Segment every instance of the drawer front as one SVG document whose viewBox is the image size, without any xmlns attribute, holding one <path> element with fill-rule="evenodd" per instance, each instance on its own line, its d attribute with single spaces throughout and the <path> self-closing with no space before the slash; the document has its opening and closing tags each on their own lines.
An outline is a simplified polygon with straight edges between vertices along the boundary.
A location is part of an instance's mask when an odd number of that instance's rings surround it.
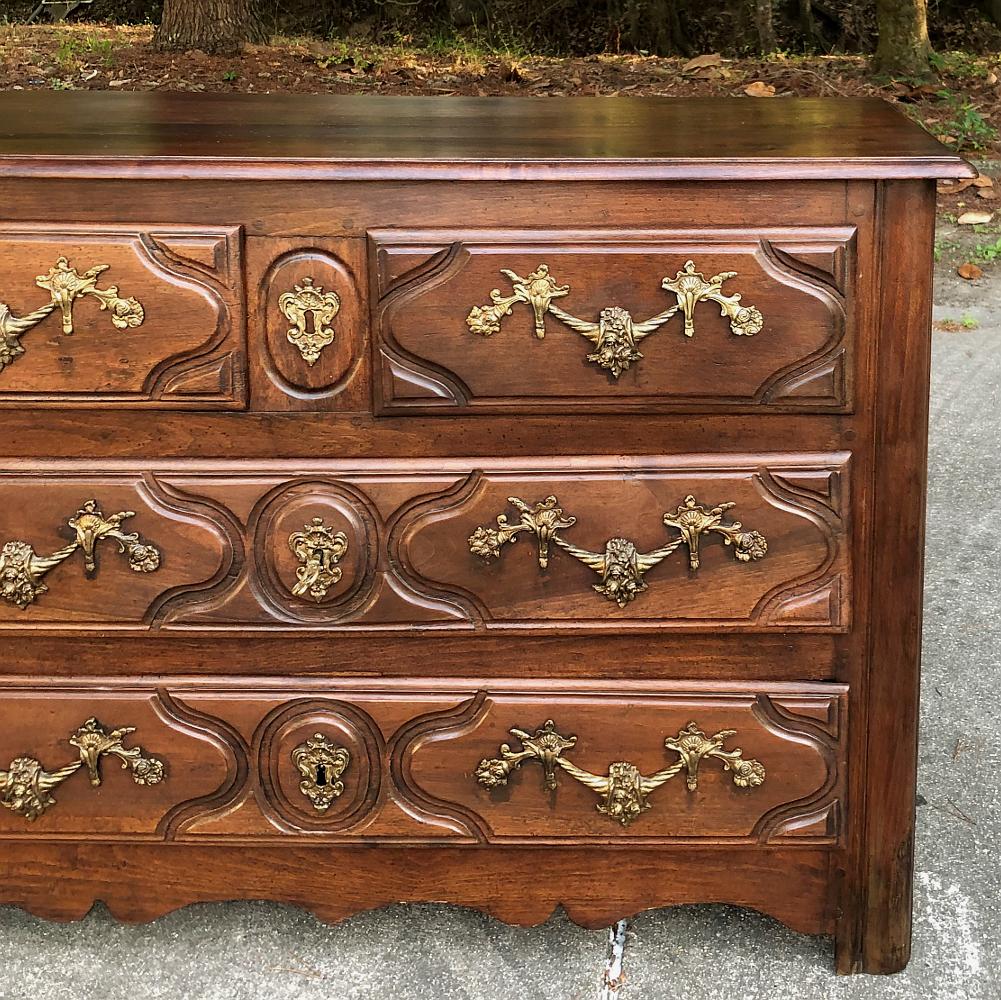
<svg viewBox="0 0 1001 1000">
<path fill-rule="evenodd" d="M 138 227 L 37 225 L 0 228 L 0 405 L 79 406 L 149 405 L 164 408 L 232 409 L 244 406 L 246 398 L 245 330 L 240 229 L 154 225 Z"/>
<path fill-rule="evenodd" d="M 169 701 L 152 689 L 91 692 L 81 689 L 20 687 L 4 685 L 0 693 L 0 838 L 41 837 L 122 837 L 159 840 L 168 835 L 175 816 L 181 816 L 194 803 L 204 803 L 228 792 L 236 762 L 227 743 L 203 727 L 183 723 L 170 712 Z"/>
<path fill-rule="evenodd" d="M 830 845 L 839 843 L 845 814 L 846 689 L 838 685 L 699 686 L 623 684 L 613 690 L 583 683 L 499 682 L 488 690 L 450 681 L 414 682 L 389 686 L 370 682 L 266 690 L 175 681 L 158 690 L 124 684 L 97 694 L 2 686 L 0 698 L 7 752 L 0 757 L 0 838 L 101 835 L 210 842 L 330 838 L 381 842 L 508 843 L 665 842 Z"/>
<path fill-rule="evenodd" d="M 0 626 L 66 629 L 110 625 L 135 629 L 429 629 L 620 633 L 623 629 L 782 630 L 845 631 L 850 625 L 849 456 L 826 454 L 617 459 L 537 460 L 521 462 L 397 461 L 272 465 L 265 470 L 240 463 L 222 472 L 214 462 L 185 461 L 151 470 L 116 463 L 106 472 L 27 462 L 0 478 Z"/>
<path fill-rule="evenodd" d="M 632 233 L 608 231 L 535 233 L 497 230 L 371 233 L 376 412 L 402 414 L 470 409 L 548 414 L 570 410 L 757 411 L 848 412 L 852 405 L 852 365 L 856 302 L 853 290 L 856 262 L 854 228 L 821 227 Z"/>
</svg>

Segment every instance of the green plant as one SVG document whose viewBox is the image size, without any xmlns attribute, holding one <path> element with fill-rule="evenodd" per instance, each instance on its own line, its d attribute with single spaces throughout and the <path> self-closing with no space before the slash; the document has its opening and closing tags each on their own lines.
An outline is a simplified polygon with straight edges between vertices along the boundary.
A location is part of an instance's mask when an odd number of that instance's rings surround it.
<svg viewBox="0 0 1001 1000">
<path fill-rule="evenodd" d="M 962 100 L 948 90 L 943 90 L 937 95 L 950 106 L 951 117 L 942 122 L 939 128 L 939 139 L 958 150 L 982 151 L 998 138 L 998 130 L 989 123 L 971 102 Z"/>
<path fill-rule="evenodd" d="M 239 77 L 238 73 L 235 69 L 231 69 L 222 74 L 222 79 L 229 82 L 236 81 Z"/>
<path fill-rule="evenodd" d="M 934 259 L 936 263 L 940 262 L 945 254 L 950 254 L 959 248 L 959 244 L 953 241 L 939 239 L 937 238 L 934 243 Z"/>
<path fill-rule="evenodd" d="M 994 263 L 1001 260 L 1001 236 L 995 242 L 991 243 L 978 244 L 974 249 L 974 255 L 980 261 L 987 263 Z"/>
</svg>

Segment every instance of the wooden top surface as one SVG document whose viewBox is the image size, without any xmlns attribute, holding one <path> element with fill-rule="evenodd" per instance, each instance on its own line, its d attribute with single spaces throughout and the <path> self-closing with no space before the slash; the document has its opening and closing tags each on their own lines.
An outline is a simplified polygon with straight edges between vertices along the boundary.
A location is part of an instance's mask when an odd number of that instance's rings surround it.
<svg viewBox="0 0 1001 1000">
<path fill-rule="evenodd" d="M 682 99 L 635 97 L 523 98 L 255 95 L 23 91 L 0 93 L 0 176 L 339 177 L 470 179 L 798 179 L 970 176 L 966 163 L 881 99 Z"/>
</svg>

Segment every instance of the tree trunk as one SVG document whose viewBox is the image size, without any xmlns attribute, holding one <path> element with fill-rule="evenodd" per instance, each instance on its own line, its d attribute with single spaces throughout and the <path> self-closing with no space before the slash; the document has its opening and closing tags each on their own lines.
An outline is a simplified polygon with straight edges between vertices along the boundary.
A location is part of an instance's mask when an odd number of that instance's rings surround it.
<svg viewBox="0 0 1001 1000">
<path fill-rule="evenodd" d="M 186 50 L 199 49 L 212 54 L 232 54 L 239 51 L 245 42 L 263 43 L 267 41 L 267 35 L 257 9 L 256 0 L 164 0 L 161 22 L 154 35 L 154 46 L 160 50 Z"/>
<path fill-rule="evenodd" d="M 930 59 L 932 52 L 927 25 L 927 0 L 877 0 L 876 7 L 878 31 L 878 44 L 874 60 L 873 67 L 877 72 L 893 76 L 903 76 L 919 80 L 933 76 Z"/>
<path fill-rule="evenodd" d="M 774 27 L 774 16 L 772 0 L 753 0 L 753 14 L 759 49 L 764 55 L 775 51 L 777 45 Z"/>
<path fill-rule="evenodd" d="M 450 24 L 454 28 L 464 28 L 469 27 L 477 22 L 477 6 L 473 0 L 448 0 L 447 7 Z"/>
<path fill-rule="evenodd" d="M 1001 0 L 983 0 L 982 7 L 986 16 L 997 26 L 1001 28 Z"/>
</svg>

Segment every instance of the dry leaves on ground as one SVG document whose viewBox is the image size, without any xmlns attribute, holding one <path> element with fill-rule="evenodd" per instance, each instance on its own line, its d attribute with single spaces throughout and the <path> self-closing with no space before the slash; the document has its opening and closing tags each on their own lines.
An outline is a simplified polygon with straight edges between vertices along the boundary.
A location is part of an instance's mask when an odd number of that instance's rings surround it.
<svg viewBox="0 0 1001 1000">
<path fill-rule="evenodd" d="M 744 88 L 744 94 L 751 97 L 774 97 L 776 94 L 776 88 L 772 85 L 763 82 L 759 80 L 751 83 Z"/>
<path fill-rule="evenodd" d="M 959 276 L 967 280 L 974 280 L 983 277 L 984 271 L 978 266 L 971 262 L 966 262 L 957 268 L 957 272 Z"/>
<path fill-rule="evenodd" d="M 977 211 L 966 211 L 957 218 L 957 223 L 961 225 L 971 225 L 988 224 L 993 220 L 994 216 L 993 212 Z"/>
</svg>

